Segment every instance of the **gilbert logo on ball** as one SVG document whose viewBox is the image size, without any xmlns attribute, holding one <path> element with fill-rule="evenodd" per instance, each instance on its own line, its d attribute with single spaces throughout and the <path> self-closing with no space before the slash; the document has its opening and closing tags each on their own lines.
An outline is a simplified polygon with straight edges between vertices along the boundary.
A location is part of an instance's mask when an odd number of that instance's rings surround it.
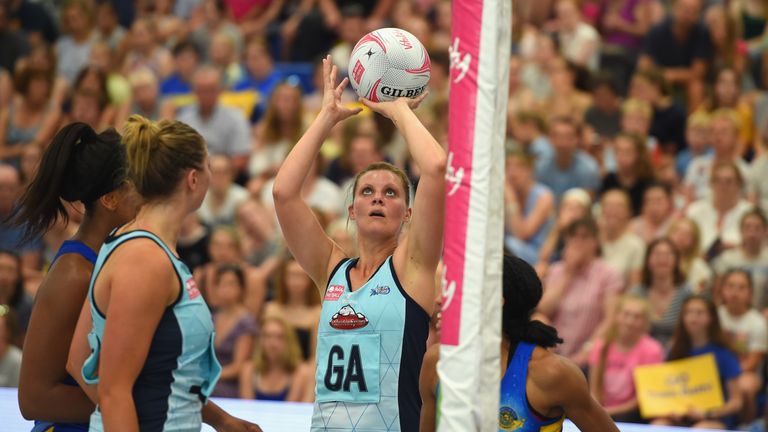
<svg viewBox="0 0 768 432">
<path fill-rule="evenodd" d="M 396 28 L 384 28 L 367 33 L 354 47 L 350 58 L 348 75 L 353 88 L 359 96 L 369 99 L 375 102 L 393 100 L 399 97 L 414 98 L 424 92 L 430 78 L 431 63 L 426 49 L 418 39 L 409 32 Z"/>
</svg>

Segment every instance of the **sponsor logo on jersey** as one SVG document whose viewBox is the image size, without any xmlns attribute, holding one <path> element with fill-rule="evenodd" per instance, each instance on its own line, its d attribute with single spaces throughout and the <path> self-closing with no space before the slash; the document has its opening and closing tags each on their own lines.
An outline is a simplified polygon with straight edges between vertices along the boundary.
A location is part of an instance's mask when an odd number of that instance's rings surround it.
<svg viewBox="0 0 768 432">
<path fill-rule="evenodd" d="M 345 289 L 344 285 L 330 285 L 327 290 L 325 295 L 324 300 L 329 301 L 335 301 L 339 300 Z"/>
<path fill-rule="evenodd" d="M 525 419 L 520 419 L 516 413 L 512 408 L 507 406 L 502 406 L 499 411 L 499 429 L 505 431 L 514 431 L 524 427 Z"/>
<path fill-rule="evenodd" d="M 391 290 L 389 286 L 376 286 L 375 288 L 371 288 L 370 296 L 385 295 L 389 294 Z"/>
<path fill-rule="evenodd" d="M 330 326 L 339 330 L 352 330 L 362 328 L 368 325 L 369 321 L 362 313 L 358 313 L 348 304 L 340 309 L 337 313 L 333 315 L 330 321 Z"/>
<path fill-rule="evenodd" d="M 190 299 L 194 299 L 200 296 L 201 294 L 194 279 L 192 278 L 191 278 L 186 281 L 185 286 L 187 292 Z"/>
</svg>

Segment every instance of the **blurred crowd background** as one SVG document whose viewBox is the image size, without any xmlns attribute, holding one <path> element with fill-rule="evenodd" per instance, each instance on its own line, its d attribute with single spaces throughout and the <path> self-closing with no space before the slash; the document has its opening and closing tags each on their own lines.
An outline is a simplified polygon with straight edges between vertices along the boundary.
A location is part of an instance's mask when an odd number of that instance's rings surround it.
<svg viewBox="0 0 768 432">
<path fill-rule="evenodd" d="M 768 342 L 768 225 L 764 211 L 768 206 L 768 0 L 514 0 L 510 65 L 505 196 L 505 248 L 535 266 L 546 286 L 538 317 L 554 324 L 566 341 L 557 351 L 578 363 L 589 375 L 593 392 L 615 418 L 640 422 L 631 376 L 635 366 L 691 355 L 691 335 L 703 324 L 737 361 L 733 368 L 718 360 L 720 379 L 736 381 L 744 402 L 737 424 L 748 424 L 760 416 L 765 400 L 765 358 Z M 446 0 L 1 0 L 0 17 L 0 218 L 8 215 L 35 171 L 43 151 L 60 126 L 78 120 L 100 130 L 120 127 L 134 112 L 155 120 L 175 118 L 195 127 L 208 142 L 213 178 L 201 211 L 184 221 L 178 252 L 193 272 L 216 318 L 216 352 L 225 366 L 217 396 L 310 402 L 314 392 L 314 344 L 321 303 L 316 287 L 286 251 L 272 205 L 271 184 L 280 164 L 320 108 L 320 58 L 330 52 L 343 73 L 353 45 L 368 31 L 387 26 L 401 27 L 417 36 L 428 49 L 432 64 L 430 94 L 417 113 L 441 143 L 447 144 L 451 54 L 451 2 Z M 384 160 L 400 166 L 416 184 L 420 173 L 409 160 L 403 140 L 387 120 L 366 111 L 334 129 L 306 183 L 305 196 L 331 237 L 354 256 L 355 234 L 347 218 L 351 178 L 368 164 Z M 59 245 L 76 231 L 83 209 L 70 205 L 70 220 L 38 239 L 20 245 L 21 230 L 0 224 L 0 385 L 16 386 L 24 335 L 36 289 Z M 701 294 L 711 306 L 698 320 L 689 317 L 687 297 Z M 358 104 L 350 89 L 344 100 Z"/>
</svg>

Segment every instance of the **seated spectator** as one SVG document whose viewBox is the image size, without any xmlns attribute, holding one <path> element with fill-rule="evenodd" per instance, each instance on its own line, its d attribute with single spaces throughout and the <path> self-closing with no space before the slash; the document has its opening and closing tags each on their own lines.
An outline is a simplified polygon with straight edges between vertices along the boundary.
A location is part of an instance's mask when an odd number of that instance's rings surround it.
<svg viewBox="0 0 768 432">
<path fill-rule="evenodd" d="M 272 208 L 252 198 L 243 202 L 238 208 L 236 214 L 236 224 L 242 246 L 242 250 L 245 258 L 248 263 L 255 266 L 261 266 L 273 256 L 278 249 L 281 239 L 277 232 L 276 217 Z"/>
<path fill-rule="evenodd" d="M 190 39 L 197 47 L 199 52 L 203 55 L 206 62 L 210 60 L 208 56 L 210 52 L 210 45 L 213 35 L 221 31 L 228 33 L 236 42 L 236 49 L 239 53 L 242 48 L 242 36 L 240 30 L 234 23 L 230 21 L 226 8 L 226 2 L 218 0 L 203 0 L 198 2 L 199 6 L 196 7 L 199 17 L 198 25 L 194 27 L 190 35 Z"/>
<path fill-rule="evenodd" d="M 209 189 L 198 212 L 201 221 L 210 227 L 215 227 L 221 225 L 234 225 L 237 208 L 249 198 L 248 190 L 234 182 L 236 173 L 228 157 L 223 155 L 216 155 L 209 158 L 210 173 L 211 171 Z"/>
<path fill-rule="evenodd" d="M 631 208 L 632 216 L 640 215 L 645 190 L 653 180 L 653 167 L 647 151 L 647 146 L 642 136 L 636 134 L 620 133 L 613 141 L 613 149 L 615 153 L 616 170 L 607 174 L 603 179 L 600 189 L 600 195 L 613 189 L 620 189 L 627 193 L 631 201 Z"/>
<path fill-rule="evenodd" d="M 699 294 L 703 292 L 711 283 L 713 275 L 712 271 L 704 259 L 702 258 L 700 246 L 701 231 L 698 225 L 689 218 L 682 218 L 675 221 L 671 224 L 667 235 L 675 246 L 681 257 L 681 268 L 688 284 L 693 292 Z"/>
<path fill-rule="evenodd" d="M 631 287 L 640 281 L 645 245 L 641 238 L 634 234 L 629 228 L 631 217 L 629 197 L 626 193 L 618 189 L 607 191 L 603 196 L 601 202 L 601 215 L 600 219 L 601 237 L 601 247 L 603 260 L 622 276 L 625 286 Z"/>
<path fill-rule="evenodd" d="M 630 98 L 622 103 L 621 132 L 635 134 L 646 138 L 646 145 L 649 153 L 655 153 L 658 149 L 658 143 L 655 137 L 650 135 L 650 130 L 653 113 L 653 109 L 651 104 L 642 99 Z M 607 160 L 603 163 L 609 171 L 615 166 L 615 161 L 612 166 L 611 161 Z"/>
<path fill-rule="evenodd" d="M 745 45 L 742 39 L 744 32 L 747 31 L 751 33 L 755 31 L 753 17 L 748 17 L 737 11 L 742 0 L 738 0 L 730 3 L 709 3 L 705 10 L 703 22 L 708 30 L 713 49 L 713 59 L 711 65 L 712 70 L 718 70 L 722 68 L 733 68 L 739 78 L 745 80 L 743 84 L 762 86 L 760 75 L 760 56 L 763 50 L 759 48 L 759 54 L 755 52 L 751 53 L 749 47 Z M 763 30 L 759 29 L 759 35 L 762 36 Z M 750 27 L 749 31 L 744 27 Z M 759 36 L 756 40 L 762 40 Z M 751 54 L 757 54 L 754 58 Z M 755 60 L 754 64 L 751 60 Z"/>
<path fill-rule="evenodd" d="M 17 97 L 13 98 L 10 104 L 0 108 L 0 159 L 18 166 L 21 155 L 27 146 L 47 144 L 55 132 L 58 125 L 60 112 L 59 108 L 52 103 L 53 76 L 45 71 L 34 69 L 28 66 L 16 72 L 14 86 Z"/>
<path fill-rule="evenodd" d="M 210 48 L 209 56 L 210 64 L 218 69 L 223 79 L 222 86 L 227 89 L 232 88 L 235 83 L 240 81 L 244 75 L 244 73 L 238 61 L 240 53 L 236 51 L 236 41 L 226 31 L 221 31 L 214 34 L 210 43 L 209 50 Z"/>
<path fill-rule="evenodd" d="M 667 360 L 675 360 L 693 357 L 710 353 L 714 355 L 725 401 L 722 407 L 705 411 L 692 406 L 686 415 L 676 418 L 662 418 L 652 421 L 653 425 L 667 425 L 690 426 L 696 428 L 719 429 L 733 428 L 737 425 L 736 416 L 742 408 L 743 400 L 738 384 L 742 372 L 736 355 L 731 351 L 729 341 L 721 328 L 716 307 L 712 301 L 700 296 L 691 296 L 683 304 Z"/>
<path fill-rule="evenodd" d="M 300 345 L 302 358 L 310 364 L 314 364 L 315 349 L 318 323 L 320 318 L 321 304 L 318 292 L 312 281 L 293 257 L 288 256 L 281 261 L 275 273 L 274 281 L 275 295 L 274 299 L 265 305 L 264 317 L 277 316 L 284 318 L 294 331 Z"/>
<path fill-rule="evenodd" d="M 69 92 L 71 87 L 70 82 L 57 69 L 58 61 L 56 51 L 52 47 L 45 45 L 40 45 L 32 48 L 28 56 L 18 60 L 15 70 L 20 71 L 28 67 L 32 69 L 42 71 L 47 73 L 53 77 L 53 84 L 51 96 L 51 102 L 54 106 L 61 107 Z M 10 96 L 7 100 L 3 99 L 0 100 L 5 103 L 10 102 Z M 7 90 L 11 90 L 10 85 Z M 8 80 L 9 85 L 11 80 Z"/>
<path fill-rule="evenodd" d="M 729 270 L 722 278 L 720 293 L 722 304 L 718 309 L 719 317 L 723 329 L 731 343 L 731 347 L 738 357 L 742 372 L 739 383 L 744 403 L 742 412 L 741 423 L 748 423 L 753 420 L 757 412 L 757 406 L 756 401 L 758 393 L 763 389 L 763 381 L 762 376 L 765 357 L 768 350 L 768 324 L 764 316 L 753 307 L 753 286 L 750 274 L 743 270 Z"/>
<path fill-rule="evenodd" d="M 93 13 L 90 2 L 83 0 L 73 0 L 65 3 L 62 7 L 61 14 L 63 26 L 66 32 L 56 43 L 56 53 L 58 61 L 57 70 L 70 84 L 74 83 L 76 77 L 80 70 L 88 64 L 91 47 L 97 40 L 97 34 L 94 30 L 94 24 Z"/>
<path fill-rule="evenodd" d="M 753 306 L 764 313 L 768 312 L 768 245 L 765 240 L 768 236 L 768 222 L 764 213 L 756 208 L 744 214 L 740 222 L 741 242 L 738 247 L 724 251 L 713 263 L 713 270 L 720 276 L 724 275 L 731 269 L 741 269 L 749 272 L 752 279 L 753 295 Z"/>
<path fill-rule="evenodd" d="M 210 238 L 210 232 L 209 228 L 202 224 L 197 213 L 192 213 L 185 218 L 181 223 L 181 228 L 177 242 L 177 252 L 180 258 L 187 266 L 191 271 L 195 272 L 198 268 L 207 264 L 210 260 L 208 251 Z"/>
<path fill-rule="evenodd" d="M 575 188 L 567 191 L 562 200 L 558 208 L 555 222 L 540 250 L 538 262 L 535 269 L 543 280 L 550 264 L 561 260 L 564 243 L 564 233 L 566 229 L 572 222 L 589 216 L 592 203 L 589 193 L 582 189 Z"/>
<path fill-rule="evenodd" d="M 554 219 L 554 197 L 547 187 L 535 181 L 533 174 L 534 162 L 533 157 L 521 152 L 512 152 L 506 159 L 505 200 L 505 246 L 515 255 L 531 264 L 536 264 L 541 247 L 548 235 Z"/>
<path fill-rule="evenodd" d="M 634 287 L 630 293 L 647 299 L 650 305 L 650 335 L 666 347 L 673 335 L 683 302 L 693 293 L 686 282 L 685 277 L 680 266 L 681 262 L 680 255 L 674 244 L 668 238 L 661 238 L 650 243 L 646 251 L 643 267 L 641 284 Z"/>
<path fill-rule="evenodd" d="M 128 50 L 125 56 L 122 69 L 124 75 L 129 75 L 135 70 L 146 68 L 152 71 L 159 80 L 168 77 L 173 71 L 173 60 L 169 51 L 158 43 L 157 36 L 157 27 L 154 21 L 144 18 L 139 18 L 133 22 L 129 33 L 126 38 L 126 45 Z"/>
<path fill-rule="evenodd" d="M 62 118 L 60 124 L 61 126 L 74 122 L 82 122 L 87 124 L 98 132 L 103 131 L 112 124 L 104 122 L 106 117 L 111 117 L 108 112 L 108 101 L 105 94 L 97 91 L 85 89 L 75 91 L 71 99 L 71 107 L 67 115 Z"/>
<path fill-rule="evenodd" d="M 600 46 L 600 36 L 594 27 L 582 20 L 578 4 L 572 0 L 559 0 L 555 6 L 556 17 L 558 25 L 557 34 L 562 55 L 569 61 L 580 67 L 593 71 L 598 69 Z"/>
<path fill-rule="evenodd" d="M 0 305 L 0 387 L 9 387 L 18 388 L 21 365 L 22 352 L 20 348 L 16 346 L 18 329 L 17 319 L 13 310 L 5 305 Z"/>
<path fill-rule="evenodd" d="M 619 90 L 614 77 L 610 75 L 602 75 L 595 78 L 592 83 L 592 97 L 593 103 L 587 110 L 584 116 L 585 123 L 592 128 L 597 135 L 602 139 L 612 139 L 618 134 L 621 128 L 621 102 L 619 94 Z"/>
<path fill-rule="evenodd" d="M 160 95 L 165 98 L 170 98 L 176 107 L 181 107 L 191 103 L 193 75 L 199 66 L 200 62 L 200 55 L 195 44 L 186 39 L 179 42 L 174 46 L 172 51 L 174 66 L 174 72 L 163 80 L 160 85 Z"/>
<path fill-rule="evenodd" d="M 218 302 L 218 306 L 213 316 L 216 335 L 214 345 L 216 356 L 222 367 L 221 376 L 211 396 L 235 398 L 239 396 L 239 379 L 243 369 L 249 361 L 254 348 L 254 342 L 257 331 L 256 321 L 243 304 L 245 293 L 245 277 L 241 268 L 236 265 L 225 265 L 218 268 L 216 275 L 216 287 Z"/>
<path fill-rule="evenodd" d="M 203 67 L 195 73 L 193 81 L 194 92 L 197 99 L 196 103 L 182 109 L 177 119 L 189 125 L 198 131 L 206 141 L 209 154 L 214 155 L 222 154 L 230 157 L 236 172 L 240 173 L 244 170 L 247 164 L 251 146 L 251 136 L 248 123 L 242 112 L 234 108 L 223 106 L 218 101 L 221 91 L 221 75 L 214 67 Z"/>
<path fill-rule="evenodd" d="M 707 28 L 701 21 L 702 0 L 682 0 L 674 3 L 669 17 L 662 22 L 653 26 L 647 34 L 643 52 L 638 62 L 639 69 L 646 69 L 652 66 L 662 69 L 667 81 L 672 85 L 686 92 L 686 104 L 690 107 L 697 107 L 703 99 L 704 93 L 703 84 L 707 71 L 707 67 L 713 56 L 713 51 Z"/>
<path fill-rule="evenodd" d="M 711 114 L 712 155 L 704 154 L 691 160 L 686 173 L 684 182 L 690 189 L 690 193 L 696 200 L 708 197 L 712 193 L 710 177 L 714 165 L 720 163 L 734 163 L 739 169 L 742 179 L 746 179 L 749 174 L 749 167 L 739 154 L 739 129 L 740 120 L 737 113 L 730 109 L 720 109 Z"/>
<path fill-rule="evenodd" d="M 30 48 L 26 35 L 20 29 L 11 27 L 9 18 L 9 5 L 2 3 L 0 6 L 0 46 L 3 46 L 3 50 L 0 56 L 0 70 L 7 71 L 13 71 L 18 60 L 27 55 Z M 1 103 L 6 101 L 0 100 Z"/>
<path fill-rule="evenodd" d="M 262 184 L 276 175 L 277 171 L 288 153 L 295 143 L 299 140 L 307 126 L 301 101 L 302 95 L 300 88 L 285 82 L 276 86 L 271 96 L 267 110 L 262 121 L 256 127 L 253 147 L 248 165 L 248 170 L 252 181 L 260 181 Z"/>
<path fill-rule="evenodd" d="M 676 157 L 676 166 L 679 177 L 685 176 L 692 160 L 701 157 L 711 157 L 712 152 L 711 143 L 711 120 L 709 114 L 701 111 L 697 111 L 688 116 L 686 123 L 686 139 L 687 147 L 678 153 Z"/>
<path fill-rule="evenodd" d="M 96 7 L 96 31 L 98 39 L 102 42 L 107 44 L 110 49 L 114 50 L 118 49 L 127 33 L 125 29 L 119 24 L 114 5 L 110 2 L 101 2 Z"/>
<path fill-rule="evenodd" d="M 661 70 L 655 69 L 645 69 L 637 72 L 632 77 L 629 91 L 630 97 L 646 101 L 650 104 L 653 110 L 653 115 L 648 133 L 654 137 L 658 143 L 659 149 L 669 153 L 677 153 L 685 147 L 685 130 L 686 110 L 673 99 L 667 80 Z"/>
<path fill-rule="evenodd" d="M 25 292 L 24 282 L 20 257 L 14 252 L 6 250 L 0 250 L 0 305 L 7 305 L 15 312 L 19 333 L 19 338 L 13 342 L 18 346 L 22 346 L 23 336 L 26 331 L 30 318 L 33 301 L 31 297 Z"/>
<path fill-rule="evenodd" d="M 255 37 L 249 39 L 246 43 L 243 53 L 243 62 L 245 75 L 231 89 L 236 92 L 253 91 L 256 93 L 258 102 L 253 110 L 250 120 L 253 123 L 259 122 L 267 109 L 267 104 L 271 99 L 273 91 L 283 78 L 282 74 L 275 68 L 273 60 L 269 53 L 265 40 Z"/>
<path fill-rule="evenodd" d="M 651 316 L 650 305 L 645 299 L 631 295 L 625 295 L 619 300 L 615 316 L 609 327 L 605 337 L 597 341 L 592 348 L 589 360 L 589 379 L 591 392 L 614 420 L 622 422 L 642 423 L 634 382 L 634 369 L 639 366 L 663 362 L 664 354 L 662 346 L 648 334 Z"/>
<path fill-rule="evenodd" d="M 528 88 L 524 86 L 522 79 L 523 61 L 519 56 L 514 55 L 510 57 L 509 78 L 509 92 L 508 113 L 511 118 L 516 116 L 519 112 L 531 110 L 534 106 L 535 102 L 535 98 L 533 92 Z M 430 52 L 430 57 L 432 68 L 429 87 L 431 95 L 435 89 L 435 69 L 436 65 L 440 65 L 444 67 L 446 72 L 449 72 L 449 59 L 443 54 L 435 52 L 434 55 Z M 446 80 L 445 85 L 438 81 L 438 89 L 437 93 L 443 96 L 447 96 L 450 80 Z M 450 77 L 447 73 L 445 77 Z"/>
<path fill-rule="evenodd" d="M 603 30 L 604 44 L 615 50 L 620 50 L 631 61 L 636 59 L 643 45 L 644 40 L 653 22 L 653 2 L 643 1 L 624 0 L 620 2 L 607 3 L 605 11 L 600 18 L 599 27 Z"/>
<path fill-rule="evenodd" d="M 138 114 L 154 121 L 173 117 L 174 110 L 172 105 L 162 103 L 158 93 L 158 82 L 156 77 L 149 69 L 140 69 L 133 72 L 129 77 L 129 81 L 131 88 L 131 95 L 128 100 L 118 110 L 114 123 L 115 128 L 119 130 L 131 114 Z"/>
<path fill-rule="evenodd" d="M 322 175 L 324 169 L 323 157 L 320 153 L 308 173 L 303 185 L 305 200 L 312 209 L 322 212 L 325 217 L 329 220 L 333 220 L 340 214 L 339 203 L 345 201 L 345 197 L 340 187 Z M 270 210 L 272 217 L 277 220 L 274 211 L 274 199 L 272 195 L 272 187 L 274 183 L 274 177 L 266 182 L 265 186 L 261 188 L 260 195 L 260 200 L 263 205 Z"/>
<path fill-rule="evenodd" d="M 739 226 L 742 216 L 752 209 L 753 205 L 744 198 L 744 178 L 734 162 L 724 162 L 713 165 L 710 184 L 713 192 L 710 198 L 700 199 L 689 206 L 686 213 L 690 219 L 697 223 L 702 233 L 700 247 L 707 257 L 712 258 L 718 255 L 724 249 L 737 246 L 741 241 Z"/>
<path fill-rule="evenodd" d="M 750 169 L 748 176 L 748 185 L 747 189 L 750 193 L 750 200 L 756 205 L 765 210 L 768 209 L 768 174 L 768 150 L 764 147 L 768 147 L 768 140 L 763 140 L 763 147 L 762 154 L 753 160 Z"/>
<path fill-rule="evenodd" d="M 259 305 L 263 304 L 265 293 L 265 288 L 261 282 L 262 275 L 245 261 L 242 253 L 240 239 L 235 229 L 229 226 L 220 226 L 212 231 L 210 238 L 208 250 L 210 261 L 206 264 L 197 268 L 194 273 L 195 280 L 208 305 L 213 309 L 218 308 L 218 294 L 215 289 L 216 283 L 216 273 L 222 265 L 239 265 L 245 276 L 246 296 L 244 302 L 248 306 L 252 301 Z"/>
<path fill-rule="evenodd" d="M 631 222 L 630 229 L 637 235 L 647 244 L 658 238 L 664 237 L 667 233 L 676 213 L 673 198 L 672 191 L 667 185 L 660 183 L 651 183 L 645 191 L 643 199 L 642 213 Z"/>
<path fill-rule="evenodd" d="M 131 97 L 131 88 L 129 80 L 121 74 L 116 64 L 116 53 L 106 42 L 96 42 L 92 47 L 88 66 L 103 71 L 106 75 L 106 91 L 111 105 L 115 106 L 119 106 L 125 103 Z"/>
<path fill-rule="evenodd" d="M 598 168 L 596 162 L 587 154 L 579 149 L 579 144 L 581 133 L 581 126 L 571 119 L 566 117 L 558 117 L 553 120 L 550 126 L 550 139 L 554 152 L 551 156 L 536 161 L 536 179 L 543 184 L 551 189 L 558 203 L 568 189 L 576 187 L 585 189 L 591 192 L 596 192 L 599 186 Z"/>
<path fill-rule="evenodd" d="M 553 92 L 551 80 L 548 71 L 555 65 L 559 66 L 562 60 L 558 53 L 557 47 L 553 37 L 549 33 L 541 32 L 532 27 L 528 27 L 529 33 L 533 48 L 529 59 L 523 52 L 522 56 L 526 61 L 524 62 L 521 75 L 523 84 L 525 87 L 531 90 L 538 105 L 550 97 Z"/>
<path fill-rule="evenodd" d="M 537 161 L 553 156 L 553 149 L 546 134 L 547 128 L 547 123 L 543 116 L 534 111 L 519 111 L 511 120 L 509 124 L 509 135 L 511 139 L 509 146 L 516 150 L 521 151 L 531 156 Z"/>
<path fill-rule="evenodd" d="M 587 218 L 574 221 L 565 231 L 565 244 L 562 261 L 553 265 L 548 274 L 542 299 L 537 310 L 555 325 L 565 342 L 557 347 L 558 353 L 569 358 L 581 367 L 586 366 L 589 353 L 593 343 L 604 334 L 615 310 L 616 302 L 624 288 L 621 276 L 599 257 L 598 227 L 593 220 Z"/>
<path fill-rule="evenodd" d="M 544 99 L 539 109 L 551 119 L 558 117 L 568 117 L 579 120 L 583 118 L 584 114 L 592 104 L 591 95 L 582 91 L 576 87 L 576 80 L 578 71 L 575 65 L 559 57 L 552 60 L 547 71 L 552 90 L 548 98 Z"/>
<path fill-rule="evenodd" d="M 265 317 L 261 325 L 261 329 L 252 361 L 246 364 L 239 378 L 239 394 L 240 398 L 267 401 L 310 402 L 314 401 L 314 368 L 302 363 L 300 348 L 293 330 L 283 317 L 274 315 Z"/>
<path fill-rule="evenodd" d="M 749 104 L 741 94 L 742 85 L 741 78 L 733 67 L 723 67 L 716 71 L 715 80 L 712 91 L 712 95 L 701 108 L 706 111 L 711 113 L 721 109 L 728 109 L 737 114 L 739 121 L 738 127 L 739 137 L 739 149 L 735 152 L 739 155 L 745 155 L 753 143 L 754 125 L 754 114 L 752 105 Z"/>
<path fill-rule="evenodd" d="M 0 250 L 14 251 L 20 255 L 25 274 L 38 272 L 42 264 L 42 252 L 44 248 L 42 241 L 38 238 L 27 240 L 23 239 L 24 233 L 24 227 L 13 227 L 4 223 L 0 223 Z M 6 220 L 10 215 L 21 193 L 21 180 L 19 171 L 12 166 L 0 163 L 0 221 Z"/>
</svg>

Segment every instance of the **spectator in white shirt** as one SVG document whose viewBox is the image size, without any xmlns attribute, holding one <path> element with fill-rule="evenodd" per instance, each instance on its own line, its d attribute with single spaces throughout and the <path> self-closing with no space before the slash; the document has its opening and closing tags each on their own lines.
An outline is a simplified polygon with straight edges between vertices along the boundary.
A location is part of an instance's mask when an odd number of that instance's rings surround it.
<svg viewBox="0 0 768 432">
<path fill-rule="evenodd" d="M 211 179 L 208 192 L 198 212 L 201 221 L 210 227 L 215 227 L 219 225 L 234 225 L 237 208 L 250 196 L 247 190 L 234 182 L 235 174 L 233 167 L 228 157 L 224 155 L 215 155 L 210 158 Z"/>
<path fill-rule="evenodd" d="M 752 204 L 744 198 L 744 178 L 735 162 L 717 162 L 713 165 L 710 180 L 712 192 L 711 197 L 701 199 L 690 205 L 687 211 L 687 216 L 699 226 L 701 233 L 700 248 L 707 257 L 713 258 L 725 249 L 736 246 L 741 243 L 741 235 L 739 229 L 739 224 L 743 215 L 753 208 Z"/>
<path fill-rule="evenodd" d="M 768 347 L 768 325 L 765 318 L 752 306 L 753 287 L 750 273 L 744 270 L 737 269 L 728 271 L 723 277 L 720 296 L 723 304 L 719 307 L 718 313 L 722 327 L 728 336 L 732 347 L 739 358 L 740 365 L 743 372 L 739 379 L 739 386 L 742 392 L 745 403 L 742 413 L 742 420 L 748 422 L 754 419 L 756 408 L 755 400 L 758 393 L 762 388 L 762 367 Z"/>
<path fill-rule="evenodd" d="M 579 66 L 595 71 L 598 70 L 600 41 L 600 37 L 597 31 L 590 25 L 583 21 L 577 3 L 572 0 L 560 0 L 557 4 L 555 8 L 558 25 L 558 35 L 562 53 L 565 58 Z"/>
</svg>

